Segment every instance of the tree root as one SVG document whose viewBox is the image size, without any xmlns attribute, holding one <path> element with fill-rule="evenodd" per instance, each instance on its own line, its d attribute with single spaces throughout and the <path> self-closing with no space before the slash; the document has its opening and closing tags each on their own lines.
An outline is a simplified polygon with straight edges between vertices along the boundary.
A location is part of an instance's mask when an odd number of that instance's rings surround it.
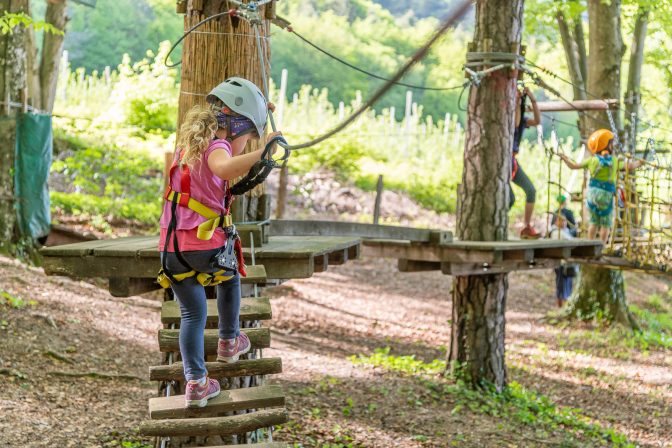
<svg viewBox="0 0 672 448">
<path fill-rule="evenodd" d="M 47 373 L 50 375 L 66 377 L 73 377 L 77 378 L 86 377 L 98 379 L 112 379 L 131 380 L 146 381 L 146 379 L 134 375 L 124 374 L 110 374 L 92 371 L 90 372 L 74 372 L 54 371 Z"/>
</svg>

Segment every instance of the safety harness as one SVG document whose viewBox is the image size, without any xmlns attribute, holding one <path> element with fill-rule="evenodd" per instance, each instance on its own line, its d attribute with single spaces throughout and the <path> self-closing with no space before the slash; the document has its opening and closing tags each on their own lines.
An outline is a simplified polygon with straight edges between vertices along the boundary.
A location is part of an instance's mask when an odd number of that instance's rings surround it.
<svg viewBox="0 0 672 448">
<path fill-rule="evenodd" d="M 230 214 L 230 208 L 234 198 L 228 187 L 225 192 L 225 212 L 221 215 L 195 199 L 191 197 L 190 182 L 191 178 L 189 167 L 181 162 L 183 154 L 182 150 L 174 160 L 169 172 L 169 180 L 171 180 L 176 169 L 180 169 L 180 191 L 175 191 L 169 183 L 163 198 L 171 203 L 171 218 L 167 229 L 162 259 L 162 267 L 156 280 L 163 288 L 168 288 L 172 283 L 176 283 L 188 278 L 196 276 L 197 281 L 204 286 L 212 286 L 233 278 L 236 267 L 242 276 L 246 276 L 244 261 L 242 254 L 242 246 Z M 197 229 L 197 238 L 201 240 L 210 240 L 213 236 L 216 229 L 220 227 L 226 232 L 228 252 L 235 251 L 237 262 L 231 263 L 229 267 L 234 269 L 222 269 L 212 273 L 199 272 L 189 264 L 180 251 L 177 236 L 177 206 L 188 208 L 206 219 Z M 179 262 L 190 271 L 174 275 L 167 269 L 166 260 L 171 237 L 175 254 Z"/>
<path fill-rule="evenodd" d="M 609 158 L 597 155 L 596 156 L 600 162 L 592 173 L 589 183 L 589 187 L 603 190 L 612 194 L 612 195 L 616 193 L 616 185 L 611 180 L 607 181 L 601 181 L 596 179 L 595 177 L 603 168 L 609 168 L 609 179 L 612 179 L 614 172 L 615 166 L 619 161 L 609 154 Z M 596 204 L 589 200 L 585 201 L 589 209 L 598 216 L 602 217 L 607 216 L 613 211 L 613 200 L 609 202 L 609 205 L 605 208 L 601 208 Z"/>
</svg>

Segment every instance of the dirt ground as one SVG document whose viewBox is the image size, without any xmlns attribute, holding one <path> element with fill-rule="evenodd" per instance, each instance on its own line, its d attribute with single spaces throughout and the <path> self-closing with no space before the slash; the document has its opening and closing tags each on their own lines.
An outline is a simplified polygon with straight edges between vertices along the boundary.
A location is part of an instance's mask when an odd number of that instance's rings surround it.
<svg viewBox="0 0 672 448">
<path fill-rule="evenodd" d="M 267 291 L 273 303 L 272 348 L 263 355 L 283 357 L 284 372 L 274 380 L 285 386 L 292 421 L 276 432 L 276 439 L 316 446 L 345 447 L 474 447 L 609 446 L 578 438 L 568 438 L 561 428 L 540 433 L 539 428 L 469 410 L 458 411 L 453 397 L 432 398 L 421 384 L 409 377 L 351 362 L 350 355 L 370 354 L 377 348 L 390 347 L 391 354 L 413 355 L 425 361 L 444 358 L 449 337 L 450 301 L 450 278 L 437 273 L 399 274 L 393 260 L 363 258 L 305 280 L 293 281 Z M 27 268 L 10 259 L 0 257 L 0 289 L 31 303 L 20 309 L 0 305 L 0 447 L 142 447 L 135 430 L 147 412 L 147 398 L 156 395 L 156 386 L 146 379 L 149 365 L 160 363 L 155 333 L 160 326 L 157 297 L 112 298 L 103 285 L 45 276 L 41 269 Z M 548 396 L 558 405 L 583 409 L 587 418 L 623 433 L 640 447 L 672 447 L 672 353 L 651 348 L 647 352 L 602 344 L 599 339 L 582 339 L 587 326 L 557 327 L 541 320 L 554 305 L 552 272 L 538 272 L 511 275 L 507 307 L 507 362 L 509 379 Z M 653 277 L 627 276 L 630 302 L 640 302 L 652 293 L 667 294 L 671 286 Z M 63 374 L 94 372 L 107 377 L 70 377 Z"/>
</svg>

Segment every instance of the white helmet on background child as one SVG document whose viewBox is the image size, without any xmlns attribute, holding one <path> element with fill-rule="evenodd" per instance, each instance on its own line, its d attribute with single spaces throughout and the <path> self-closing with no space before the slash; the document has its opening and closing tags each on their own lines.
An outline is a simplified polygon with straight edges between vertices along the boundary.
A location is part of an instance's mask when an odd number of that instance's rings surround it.
<svg viewBox="0 0 672 448">
<path fill-rule="evenodd" d="M 259 136 L 263 136 L 266 126 L 268 110 L 268 104 L 266 99 L 258 87 L 250 81 L 239 77 L 231 77 L 211 90 L 206 99 L 209 103 L 215 103 L 217 99 L 221 100 L 229 109 L 235 113 L 245 117 L 252 121 Z"/>
</svg>

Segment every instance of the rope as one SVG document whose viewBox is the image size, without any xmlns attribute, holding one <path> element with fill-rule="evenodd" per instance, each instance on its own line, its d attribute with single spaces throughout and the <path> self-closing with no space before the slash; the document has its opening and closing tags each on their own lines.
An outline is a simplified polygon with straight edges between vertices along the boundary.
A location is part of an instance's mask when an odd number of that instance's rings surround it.
<svg viewBox="0 0 672 448">
<path fill-rule="evenodd" d="M 324 134 L 304 143 L 296 145 L 292 145 L 284 148 L 291 150 L 295 150 L 304 149 L 316 145 L 338 133 L 347 127 L 353 122 L 362 114 L 380 100 L 394 85 L 394 83 L 399 81 L 417 62 L 424 58 L 429 50 L 437 40 L 463 16 L 471 6 L 471 0 L 462 0 L 454 10 L 443 22 L 442 24 L 432 37 L 421 47 L 393 77 L 377 90 L 369 100 L 349 117 L 332 129 Z"/>
<path fill-rule="evenodd" d="M 328 51 L 309 40 L 297 32 L 290 26 L 286 26 L 286 30 L 296 36 L 306 44 L 336 61 L 354 70 L 373 78 L 388 82 L 392 79 L 385 77 L 359 67 Z M 434 91 L 444 91 L 455 90 L 463 87 L 463 84 L 447 87 L 433 87 L 410 84 L 398 81 L 394 81 L 393 84 L 417 90 Z"/>
</svg>

